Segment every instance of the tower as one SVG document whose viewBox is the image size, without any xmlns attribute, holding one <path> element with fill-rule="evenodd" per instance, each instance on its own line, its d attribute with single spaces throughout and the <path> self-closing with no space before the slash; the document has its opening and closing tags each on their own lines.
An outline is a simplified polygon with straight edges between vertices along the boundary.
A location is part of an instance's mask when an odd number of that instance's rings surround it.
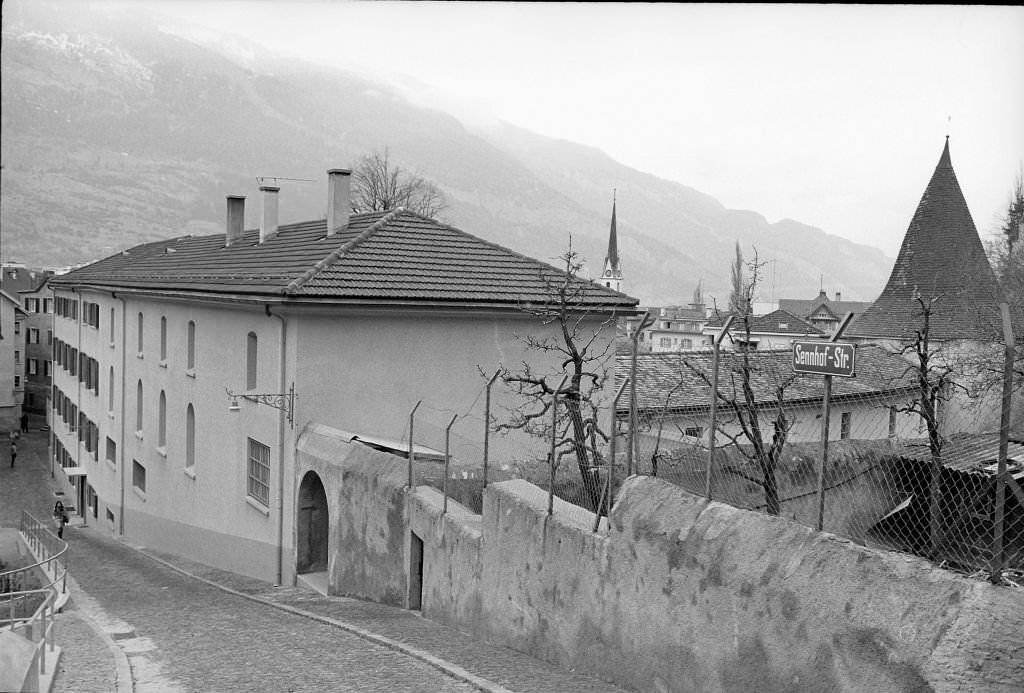
<svg viewBox="0 0 1024 693">
<path fill-rule="evenodd" d="M 600 283 L 607 288 L 622 292 L 622 275 L 619 255 L 617 248 L 616 207 L 615 191 L 613 189 L 613 206 L 611 219 L 608 249 L 604 264 L 604 270 L 600 279 Z"/>
</svg>

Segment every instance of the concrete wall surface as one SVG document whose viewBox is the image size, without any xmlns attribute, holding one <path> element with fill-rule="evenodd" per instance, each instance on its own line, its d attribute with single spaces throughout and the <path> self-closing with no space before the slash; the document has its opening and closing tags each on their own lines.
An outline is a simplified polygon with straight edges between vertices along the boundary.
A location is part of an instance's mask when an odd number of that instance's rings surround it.
<svg viewBox="0 0 1024 693">
<path fill-rule="evenodd" d="M 358 443 L 350 443 L 337 430 L 318 424 L 307 424 L 299 438 L 296 451 L 296 490 L 307 473 L 314 472 L 319 476 L 327 497 L 328 513 L 328 590 L 330 594 L 351 596 L 399 606 L 405 605 L 407 585 L 407 563 L 405 559 L 408 541 L 405 516 L 407 468 L 406 461 L 394 455 L 375 451 Z"/>
<path fill-rule="evenodd" d="M 609 532 L 591 533 L 593 515 L 556 502 L 554 516 L 546 516 L 547 494 L 521 480 L 490 484 L 485 494 L 481 533 L 474 519 L 453 511 L 441 518 L 435 491 L 419 488 L 410 505 L 410 524 L 424 541 L 424 614 L 524 652 L 643 691 L 851 691 L 1019 691 L 1024 680 L 1024 599 L 1019 593 L 955 575 L 910 556 L 867 549 L 794 523 L 705 501 L 658 479 L 637 477 L 627 481 L 613 510 Z"/>
</svg>

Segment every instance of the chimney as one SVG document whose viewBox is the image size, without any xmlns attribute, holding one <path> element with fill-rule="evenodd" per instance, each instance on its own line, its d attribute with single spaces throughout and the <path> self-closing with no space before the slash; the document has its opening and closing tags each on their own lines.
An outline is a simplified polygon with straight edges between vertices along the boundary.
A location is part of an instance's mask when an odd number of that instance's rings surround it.
<svg viewBox="0 0 1024 693">
<path fill-rule="evenodd" d="M 230 195 L 226 196 L 227 204 L 226 229 L 226 238 L 225 247 L 229 247 L 233 243 L 241 239 L 243 234 L 244 222 L 244 210 L 245 196 Z"/>
<path fill-rule="evenodd" d="M 835 294 L 835 301 L 838 302 L 842 300 L 841 297 L 841 293 L 837 291 Z"/>
<path fill-rule="evenodd" d="M 263 243 L 267 239 L 274 235 L 278 229 L 278 193 L 281 188 L 274 186 L 260 186 L 259 189 L 262 194 L 262 200 L 263 204 L 259 236 L 259 243 Z"/>
<path fill-rule="evenodd" d="M 328 191 L 327 236 L 331 236 L 348 224 L 350 211 L 350 203 L 351 171 L 347 169 L 332 169 L 328 172 Z"/>
</svg>

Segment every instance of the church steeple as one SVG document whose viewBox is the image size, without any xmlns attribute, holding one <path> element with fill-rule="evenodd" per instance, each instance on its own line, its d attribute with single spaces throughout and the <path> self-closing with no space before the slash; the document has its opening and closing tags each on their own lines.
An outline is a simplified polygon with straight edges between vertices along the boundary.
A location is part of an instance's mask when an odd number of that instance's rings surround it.
<svg viewBox="0 0 1024 693">
<path fill-rule="evenodd" d="M 605 287 L 621 292 L 622 288 L 622 275 L 620 262 L 617 245 L 616 210 L 616 197 L 614 189 L 613 191 L 613 206 L 611 219 L 608 249 L 605 260 L 604 267 L 600 282 Z"/>
</svg>

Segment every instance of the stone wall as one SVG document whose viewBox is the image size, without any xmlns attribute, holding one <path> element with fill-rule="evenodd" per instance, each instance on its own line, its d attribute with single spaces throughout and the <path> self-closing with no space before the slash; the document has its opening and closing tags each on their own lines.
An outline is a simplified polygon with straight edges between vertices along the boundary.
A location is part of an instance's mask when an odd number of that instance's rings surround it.
<svg viewBox="0 0 1024 693">
<path fill-rule="evenodd" d="M 439 491 L 423 486 L 404 492 L 403 460 L 342 443 L 300 459 L 321 471 L 331 507 L 331 585 L 334 592 L 401 604 L 406 596 L 411 536 L 423 541 L 422 609 L 424 616 L 552 662 L 642 691 L 716 692 L 867 691 L 1019 691 L 1024 677 L 1024 598 L 1018 591 L 964 578 L 910 556 L 868 549 L 794 523 L 704 500 L 658 479 L 637 476 L 624 482 L 609 523 L 592 532 L 594 515 L 556 499 L 554 515 L 547 516 L 547 495 L 522 480 L 493 483 L 485 491 L 482 517 L 451 501 L 444 515 Z"/>
</svg>

